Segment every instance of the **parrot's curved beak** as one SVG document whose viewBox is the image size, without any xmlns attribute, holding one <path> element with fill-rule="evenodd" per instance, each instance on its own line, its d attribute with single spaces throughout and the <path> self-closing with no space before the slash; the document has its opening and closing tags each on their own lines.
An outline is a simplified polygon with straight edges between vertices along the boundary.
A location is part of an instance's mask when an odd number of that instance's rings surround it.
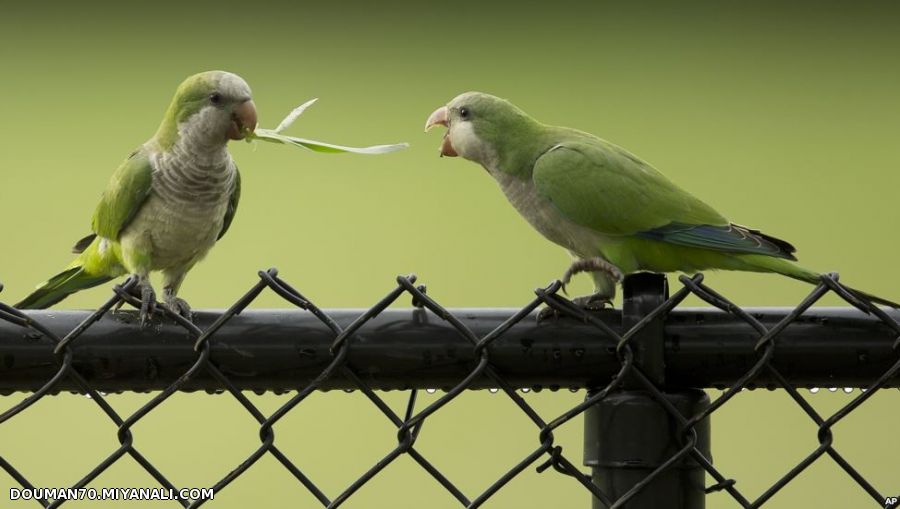
<svg viewBox="0 0 900 509">
<path fill-rule="evenodd" d="M 448 109 L 446 106 L 442 106 L 433 112 L 428 118 L 426 122 L 425 128 L 425 132 L 427 132 L 436 125 L 441 125 L 445 127 L 449 127 L 448 114 Z"/>
<path fill-rule="evenodd" d="M 448 130 L 445 134 L 440 149 L 440 156 L 456 157 L 458 155 L 452 145 L 449 129 L 449 121 L 448 114 L 449 112 L 447 106 L 442 106 L 433 112 L 428 118 L 425 125 L 425 131 L 427 132 L 436 125 L 441 125 L 448 128 Z"/>
<path fill-rule="evenodd" d="M 232 140 L 239 140 L 244 138 L 255 130 L 257 123 L 257 112 L 253 100 L 247 100 L 236 106 L 232 114 L 232 121 L 228 131 L 228 138 Z"/>
</svg>

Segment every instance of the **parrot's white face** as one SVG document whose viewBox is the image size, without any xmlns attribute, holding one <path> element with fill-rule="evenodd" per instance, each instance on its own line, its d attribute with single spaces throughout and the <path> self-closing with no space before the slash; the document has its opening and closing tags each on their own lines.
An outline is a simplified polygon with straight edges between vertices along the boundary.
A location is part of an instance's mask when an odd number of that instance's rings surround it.
<svg viewBox="0 0 900 509">
<path fill-rule="evenodd" d="M 197 112 L 179 125 L 179 131 L 186 138 L 191 138 L 194 142 L 206 144 L 221 144 L 230 139 L 243 139 L 246 135 L 246 131 L 256 129 L 256 112 L 249 85 L 240 77 L 232 73 L 222 72 L 208 96 L 207 103 Z"/>
<path fill-rule="evenodd" d="M 487 167 L 492 167 L 497 158 L 496 150 L 491 145 L 481 138 L 478 137 L 471 122 L 460 121 L 452 124 L 448 132 L 448 137 L 456 151 L 460 156 L 468 160 L 480 163 Z"/>
<path fill-rule="evenodd" d="M 426 130 L 436 125 L 442 125 L 448 128 L 441 145 L 440 152 L 442 156 L 459 156 L 480 164 L 490 170 L 494 170 L 499 160 L 499 148 L 496 142 L 506 130 L 506 121 L 514 107 L 505 100 L 486 94 L 475 92 L 467 92 L 456 97 L 446 105 L 434 111 L 426 122 Z"/>
<path fill-rule="evenodd" d="M 235 74 L 223 71 L 210 71 L 191 76 L 180 85 L 157 134 L 157 139 L 165 146 L 169 146 L 177 140 L 183 145 L 188 145 L 205 151 L 223 149 L 229 139 L 234 140 L 242 139 L 256 128 L 257 120 L 256 109 L 251 97 L 251 90 L 245 81 Z"/>
</svg>

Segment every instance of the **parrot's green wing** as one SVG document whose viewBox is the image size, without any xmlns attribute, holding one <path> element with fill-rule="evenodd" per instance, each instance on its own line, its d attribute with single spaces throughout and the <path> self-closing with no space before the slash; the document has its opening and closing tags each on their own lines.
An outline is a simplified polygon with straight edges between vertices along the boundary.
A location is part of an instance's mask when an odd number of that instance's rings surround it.
<svg viewBox="0 0 900 509">
<path fill-rule="evenodd" d="M 241 191 L 241 177 L 238 169 L 235 165 L 235 187 L 230 197 L 227 209 L 225 214 L 222 228 L 217 238 L 217 240 L 221 239 L 228 230 L 233 220 L 239 203 Z"/>
<path fill-rule="evenodd" d="M 739 253 L 751 253 L 790 258 L 794 246 L 751 229 L 732 224 L 708 205 L 681 189 L 651 166 L 621 148 L 601 140 L 560 143 L 536 160 L 533 171 L 533 179 L 539 194 L 551 201 L 564 216 L 575 223 L 604 234 L 616 236 L 636 236 L 686 246 Z"/>
<path fill-rule="evenodd" d="M 652 167 L 616 146 L 597 140 L 596 143 L 574 142 L 559 144 L 537 159 L 534 166 L 533 179 L 539 193 L 550 201 L 569 219 L 578 224 L 609 235 L 631 235 L 665 226 L 674 222 L 688 224 L 729 225 L 728 221 L 710 207 L 681 189 Z"/>
<path fill-rule="evenodd" d="M 110 239 L 117 239 L 121 231 L 127 226 L 137 213 L 150 193 L 152 185 L 152 166 L 147 156 L 141 149 L 133 153 L 114 173 L 95 211 L 92 221 L 92 228 L 95 233 L 102 237 Z"/>
</svg>

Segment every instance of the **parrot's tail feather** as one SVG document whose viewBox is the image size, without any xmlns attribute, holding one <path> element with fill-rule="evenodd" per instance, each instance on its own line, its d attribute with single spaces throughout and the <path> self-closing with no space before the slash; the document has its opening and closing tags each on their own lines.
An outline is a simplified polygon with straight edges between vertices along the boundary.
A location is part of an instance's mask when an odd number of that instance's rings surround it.
<svg viewBox="0 0 900 509">
<path fill-rule="evenodd" d="M 900 304 L 850 287 L 842 283 L 841 285 L 845 289 L 853 296 L 862 301 L 874 304 L 886 306 L 900 310 Z M 780 273 L 786 276 L 813 284 L 818 284 L 821 280 L 821 276 L 816 273 L 793 265 L 791 270 L 787 270 Z"/>
<path fill-rule="evenodd" d="M 853 296 L 861 300 L 870 302 L 876 304 L 890 307 L 896 309 L 900 309 L 900 303 L 895 302 L 849 287 L 844 286 Z"/>
<path fill-rule="evenodd" d="M 83 253 L 93 242 L 97 237 L 97 233 L 93 233 L 88 235 L 76 242 L 72 249 L 72 253 L 77 254 Z"/>
<path fill-rule="evenodd" d="M 14 306 L 19 309 L 44 309 L 63 300 L 70 295 L 80 290 L 90 288 L 106 282 L 114 278 L 104 275 L 94 275 L 87 273 L 80 265 L 68 269 L 54 276 L 40 286 L 36 290 Z"/>
<path fill-rule="evenodd" d="M 803 268 L 787 260 L 769 257 L 750 256 L 745 258 L 756 269 L 770 270 L 795 279 L 815 285 L 821 281 L 821 275 L 815 272 Z M 870 294 L 842 284 L 842 285 L 851 295 L 859 300 L 889 307 L 900 309 L 900 303 L 895 302 Z"/>
</svg>

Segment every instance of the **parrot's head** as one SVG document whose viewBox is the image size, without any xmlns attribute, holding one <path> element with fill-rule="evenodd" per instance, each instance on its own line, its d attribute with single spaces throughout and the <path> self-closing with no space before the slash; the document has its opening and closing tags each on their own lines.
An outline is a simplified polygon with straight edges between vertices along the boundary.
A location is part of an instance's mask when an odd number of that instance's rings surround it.
<svg viewBox="0 0 900 509">
<path fill-rule="evenodd" d="M 443 139 L 440 149 L 441 156 L 460 156 L 488 167 L 502 155 L 505 140 L 515 139 L 516 135 L 536 123 L 532 118 L 508 101 L 482 92 L 468 92 L 455 97 L 448 104 L 437 109 L 427 119 L 425 128 L 426 132 L 437 124 L 448 128 Z"/>
<path fill-rule="evenodd" d="M 158 141 L 165 146 L 171 146 L 178 138 L 185 137 L 194 142 L 208 146 L 224 146 L 228 140 L 238 140 L 244 138 L 257 127 L 257 114 L 249 86 L 242 78 L 235 74 L 223 71 L 208 71 L 187 77 L 178 87 L 157 134 Z"/>
</svg>

